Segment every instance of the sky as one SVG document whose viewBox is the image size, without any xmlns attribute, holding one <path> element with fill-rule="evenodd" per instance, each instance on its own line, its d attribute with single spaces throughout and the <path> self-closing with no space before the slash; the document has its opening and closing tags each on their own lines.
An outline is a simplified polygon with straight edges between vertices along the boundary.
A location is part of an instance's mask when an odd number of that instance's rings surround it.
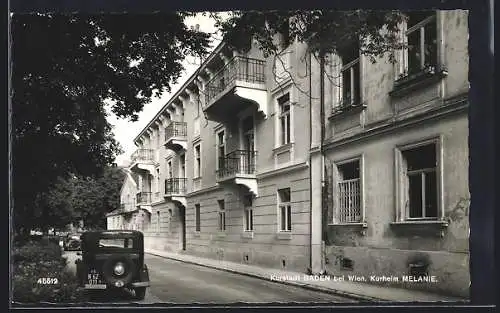
<svg viewBox="0 0 500 313">
<path fill-rule="evenodd" d="M 138 121 L 132 122 L 127 119 L 119 119 L 108 109 L 108 115 L 107 120 L 113 127 L 115 138 L 119 143 L 124 152 L 115 159 L 118 166 L 128 166 L 131 154 L 135 151 L 136 147 L 133 142 L 134 139 L 160 110 L 194 72 L 198 67 L 201 61 L 190 57 L 184 61 L 184 72 L 177 84 L 172 86 L 171 93 L 166 92 L 159 97 L 154 99 L 149 103 L 144 106 L 143 111 L 139 113 Z M 207 16 L 203 16 L 199 15 L 186 19 L 186 25 L 191 26 L 198 24 L 201 31 L 208 32 L 215 32 L 214 21 Z M 219 41 L 214 41 L 211 47 L 215 47 Z"/>
</svg>

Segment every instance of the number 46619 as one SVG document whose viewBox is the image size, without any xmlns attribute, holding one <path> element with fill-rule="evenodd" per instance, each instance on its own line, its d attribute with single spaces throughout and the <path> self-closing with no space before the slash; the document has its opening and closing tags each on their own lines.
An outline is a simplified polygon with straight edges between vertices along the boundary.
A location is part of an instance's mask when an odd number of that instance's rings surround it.
<svg viewBox="0 0 500 313">
<path fill-rule="evenodd" d="M 58 284 L 59 283 L 57 278 L 48 278 L 42 277 L 44 278 L 38 278 L 37 283 L 40 284 L 45 285 L 49 285 Z"/>
</svg>

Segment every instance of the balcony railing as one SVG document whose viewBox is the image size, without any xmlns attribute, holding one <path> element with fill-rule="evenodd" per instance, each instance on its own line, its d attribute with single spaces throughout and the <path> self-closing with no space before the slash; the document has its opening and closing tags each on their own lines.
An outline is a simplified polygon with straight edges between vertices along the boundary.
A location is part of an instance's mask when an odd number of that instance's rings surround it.
<svg viewBox="0 0 500 313">
<path fill-rule="evenodd" d="M 169 196 L 173 194 L 177 195 L 181 195 L 185 194 L 186 190 L 186 185 L 187 179 L 185 178 L 170 178 L 165 180 L 165 195 Z"/>
<path fill-rule="evenodd" d="M 136 197 L 137 201 L 137 204 L 147 204 L 151 203 L 151 197 L 152 193 L 150 192 L 139 192 Z"/>
<path fill-rule="evenodd" d="M 249 83 L 265 83 L 265 61 L 256 59 L 248 58 L 240 56 L 236 56 L 231 59 L 231 61 L 215 74 L 206 86 L 206 103 L 208 104 L 212 99 L 216 97 L 230 86 L 236 81 L 241 81 Z"/>
<path fill-rule="evenodd" d="M 354 179 L 346 180 L 338 183 L 338 195 L 339 215 L 339 219 L 341 223 L 353 223 L 362 221 L 361 220 L 360 189 L 360 181 L 359 177 Z"/>
<path fill-rule="evenodd" d="M 241 150 L 236 150 L 219 159 L 219 168 L 217 171 L 217 178 L 220 179 L 230 176 L 241 175 L 250 175 L 255 174 L 256 166 L 257 151 Z"/>
<path fill-rule="evenodd" d="M 153 150 L 151 149 L 138 149 L 132 154 L 131 158 L 132 162 L 151 161 L 153 161 Z"/>
<path fill-rule="evenodd" d="M 165 141 L 168 142 L 171 138 L 178 137 L 185 138 L 187 135 L 187 123 L 185 122 L 180 122 L 172 121 L 165 129 Z"/>
</svg>

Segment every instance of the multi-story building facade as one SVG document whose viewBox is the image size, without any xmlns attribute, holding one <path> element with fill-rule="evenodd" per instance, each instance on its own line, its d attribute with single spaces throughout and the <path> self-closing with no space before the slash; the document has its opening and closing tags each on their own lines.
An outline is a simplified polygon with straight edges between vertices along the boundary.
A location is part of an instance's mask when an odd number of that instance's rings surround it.
<svg viewBox="0 0 500 313">
<path fill-rule="evenodd" d="M 466 11 L 457 10 L 410 14 L 408 22 L 403 26 L 402 35 L 409 48 L 400 52 L 394 65 L 381 59 L 374 63 L 367 61 L 365 57 L 357 55 L 341 68 L 342 73 L 348 71 L 355 76 L 349 81 L 339 81 L 340 88 L 334 86 L 325 124 L 325 167 L 328 173 L 328 218 L 326 242 L 326 268 L 339 273 L 362 273 L 366 275 L 435 275 L 438 283 L 408 283 L 413 287 L 452 292 L 457 295 L 468 296 L 469 280 L 468 165 L 468 16 Z M 346 91 L 352 95 L 345 104 Z"/>
<path fill-rule="evenodd" d="M 308 54 L 305 44 L 293 42 L 283 49 L 281 56 L 265 58 L 254 44 L 245 52 L 232 51 L 224 42 L 220 44 L 134 140 L 138 148 L 132 157 L 131 172 L 138 174 L 136 206 L 144 217 L 141 229 L 145 235 L 147 248 L 161 249 L 250 264 L 301 271 L 361 274 L 369 280 L 371 275 L 434 275 L 441 282 L 407 285 L 467 296 L 469 283 L 468 250 L 468 202 L 467 95 L 468 89 L 467 12 L 458 10 L 410 14 L 408 22 L 402 25 L 401 37 L 409 47 L 399 52 L 395 65 L 384 56 L 373 62 L 360 53 L 355 43 L 346 44 L 337 55 L 328 56 L 324 76 L 316 58 Z"/>
</svg>

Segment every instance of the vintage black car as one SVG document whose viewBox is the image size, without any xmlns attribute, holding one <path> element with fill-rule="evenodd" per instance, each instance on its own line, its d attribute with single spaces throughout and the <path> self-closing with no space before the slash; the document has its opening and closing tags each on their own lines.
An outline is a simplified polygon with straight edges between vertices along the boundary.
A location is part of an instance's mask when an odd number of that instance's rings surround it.
<svg viewBox="0 0 500 313">
<path fill-rule="evenodd" d="M 64 240 L 63 247 L 65 251 L 77 251 L 81 249 L 81 233 L 76 233 L 72 234 L 68 234 Z"/>
<path fill-rule="evenodd" d="M 82 259 L 76 261 L 77 269 L 77 275 L 81 286 L 88 290 L 96 290 L 122 288 L 133 290 L 137 299 L 143 300 L 145 296 L 146 289 L 149 285 L 149 276 L 147 267 L 144 263 L 144 240 L 142 232 L 129 230 L 108 230 L 106 231 L 94 231 L 84 232 L 81 237 L 81 251 Z"/>
</svg>

